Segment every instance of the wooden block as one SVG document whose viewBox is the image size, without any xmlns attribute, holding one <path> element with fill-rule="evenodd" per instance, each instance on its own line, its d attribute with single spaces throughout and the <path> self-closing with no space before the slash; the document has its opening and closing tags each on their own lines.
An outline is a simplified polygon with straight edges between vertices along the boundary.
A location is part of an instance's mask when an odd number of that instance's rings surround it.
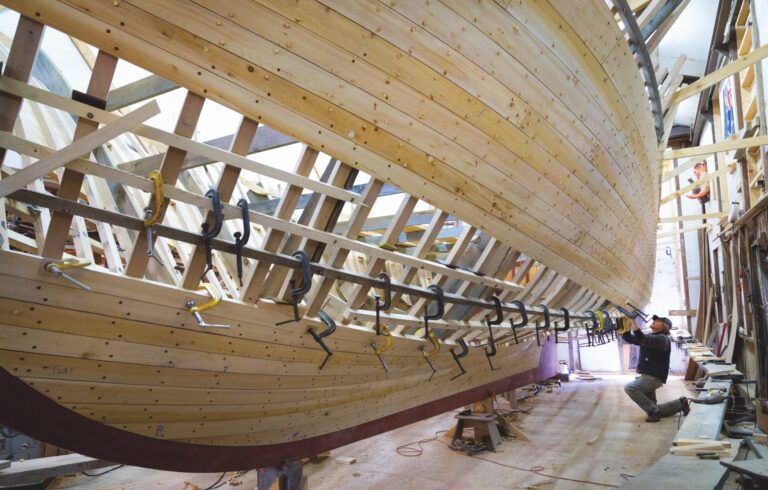
<svg viewBox="0 0 768 490">
<path fill-rule="evenodd" d="M 25 461 L 15 462 L 7 469 L 0 470 L 0 487 L 32 484 L 37 483 L 47 478 L 65 475 L 91 469 L 113 466 L 114 463 L 91 458 L 78 454 L 68 454 L 68 455 L 40 458 Z"/>
<path fill-rule="evenodd" d="M 673 442 L 673 445 L 678 446 L 687 446 L 699 444 L 715 444 L 720 445 L 723 447 L 731 447 L 731 441 L 720 441 L 716 440 L 714 441 L 702 439 L 689 439 L 681 438 L 683 439 L 678 439 Z"/>
<path fill-rule="evenodd" d="M 349 465 L 357 463 L 356 462 L 356 458 L 344 456 L 340 456 L 335 459 L 337 463 Z"/>
</svg>

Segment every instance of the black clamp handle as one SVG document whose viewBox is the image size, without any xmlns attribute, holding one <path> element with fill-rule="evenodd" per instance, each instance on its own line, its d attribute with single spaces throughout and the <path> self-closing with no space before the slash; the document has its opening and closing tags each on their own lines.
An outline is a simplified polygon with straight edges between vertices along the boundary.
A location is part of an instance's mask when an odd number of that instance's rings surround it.
<svg viewBox="0 0 768 490">
<path fill-rule="evenodd" d="M 490 314 L 485 316 L 486 323 L 489 331 L 489 342 L 484 350 L 491 369 L 492 371 L 496 370 L 492 364 L 491 357 L 493 357 L 497 354 L 497 350 L 493 334 L 492 326 L 502 324 L 503 318 L 503 313 L 500 299 L 495 295 L 490 298 L 493 303 L 496 314 L 496 318 L 492 320 L 490 318 Z"/>
<path fill-rule="evenodd" d="M 539 326 L 539 322 L 536 323 L 536 331 L 537 345 L 541 345 L 540 339 L 538 334 L 540 330 L 545 330 L 549 329 L 550 325 L 550 318 L 549 309 L 545 304 L 541 304 L 537 307 L 542 308 L 543 312 L 545 325 L 542 327 Z"/>
<path fill-rule="evenodd" d="M 242 248 L 249 242 L 251 228 L 250 225 L 249 209 L 247 200 L 243 198 L 238 201 L 237 205 L 241 210 L 243 229 L 242 233 L 238 231 L 234 233 L 235 242 L 234 246 L 236 257 L 236 266 L 237 274 L 241 287 L 243 286 L 242 279 L 243 274 L 242 261 Z"/>
<path fill-rule="evenodd" d="M 424 318 L 425 326 L 425 333 L 423 338 L 429 338 L 429 320 L 438 320 L 442 318 L 444 314 L 444 307 L 445 303 L 444 298 L 444 291 L 439 285 L 433 284 L 427 287 L 436 294 L 437 311 L 433 315 L 428 314 L 428 304 L 425 308 Z"/>
<path fill-rule="evenodd" d="M 383 272 L 378 275 L 379 279 L 383 281 L 384 301 L 381 303 L 381 297 L 377 295 L 374 296 L 375 300 L 375 315 L 376 313 L 375 322 L 376 320 L 375 327 L 377 336 L 381 335 L 380 322 L 380 312 L 383 310 L 388 310 L 391 306 L 392 295 L 391 288 L 391 280 L 388 274 Z"/>
<path fill-rule="evenodd" d="M 301 262 L 302 279 L 302 283 L 300 287 L 296 287 L 296 282 L 293 278 L 289 282 L 291 289 L 289 293 L 292 301 L 294 315 L 293 319 L 283 321 L 275 324 L 277 326 L 288 323 L 300 321 L 298 306 L 301 299 L 311 288 L 313 274 L 311 270 L 310 260 L 308 254 L 302 250 L 297 250 L 291 256 Z"/>
<path fill-rule="evenodd" d="M 558 339 L 557 332 L 565 332 L 569 330 L 570 326 L 570 313 L 567 308 L 564 307 L 560 309 L 563 314 L 564 328 L 558 328 L 558 322 L 555 322 L 555 342 L 558 343 Z"/>
<path fill-rule="evenodd" d="M 336 323 L 322 310 L 318 310 L 318 316 L 325 325 L 326 329 L 318 334 L 311 327 L 307 330 L 313 338 L 323 349 L 327 353 L 325 358 L 319 367 L 321 371 L 333 354 L 333 353 L 323 340 L 323 338 L 327 337 L 334 333 L 336 329 Z"/>
<path fill-rule="evenodd" d="M 585 328 L 587 334 L 588 346 L 592 346 L 596 344 L 594 340 L 599 327 L 599 321 L 595 312 L 590 310 L 589 310 L 584 313 L 591 318 L 592 326 L 587 325 Z"/>
<path fill-rule="evenodd" d="M 453 358 L 460 370 L 459 374 L 450 379 L 453 380 L 466 373 L 459 359 L 467 356 L 469 351 L 468 345 L 464 339 L 459 339 L 458 343 L 462 350 L 458 354 L 454 352 L 453 348 L 449 349 L 453 357 Z"/>
<path fill-rule="evenodd" d="M 512 300 L 510 304 L 518 307 L 520 311 L 521 317 L 521 322 L 515 323 L 510 317 L 510 326 L 513 332 L 515 343 L 518 344 L 519 340 L 517 334 L 516 329 L 525 327 L 528 323 L 528 318 L 526 309 L 525 304 L 518 300 Z"/>
<path fill-rule="evenodd" d="M 212 240 L 220 233 L 223 223 L 223 218 L 222 207 L 219 192 L 215 189 L 209 189 L 204 195 L 212 200 L 213 214 L 214 221 L 211 227 L 207 221 L 201 224 L 202 232 L 202 239 L 204 244 L 205 250 L 206 267 L 201 276 L 201 281 L 209 271 L 213 269 L 212 258 Z"/>
</svg>

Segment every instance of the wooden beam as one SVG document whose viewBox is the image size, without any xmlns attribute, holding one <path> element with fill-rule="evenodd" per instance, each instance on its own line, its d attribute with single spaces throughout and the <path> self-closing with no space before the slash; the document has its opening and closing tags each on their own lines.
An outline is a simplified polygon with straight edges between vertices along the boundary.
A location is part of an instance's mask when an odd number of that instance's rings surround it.
<svg viewBox="0 0 768 490">
<path fill-rule="evenodd" d="M 713 144 L 686 148 L 675 150 L 666 150 L 663 155 L 663 159 L 679 158 L 702 155 L 707 155 L 719 152 L 730 151 L 745 148 L 756 147 L 764 145 L 768 145 L 768 135 L 740 139 L 728 140 Z"/>
<path fill-rule="evenodd" d="M 669 310 L 668 313 L 669 316 L 696 316 L 697 314 L 697 310 L 694 310 L 689 309 L 685 310 Z"/>
<path fill-rule="evenodd" d="M 678 103 L 685 99 L 698 93 L 757 62 L 768 56 L 768 44 L 760 47 L 743 57 L 738 59 L 700 79 L 684 88 L 677 91 L 672 99 L 672 103 Z"/>
<path fill-rule="evenodd" d="M 699 225 L 691 227 L 678 229 L 671 232 L 666 232 L 657 234 L 657 240 L 663 238 L 677 235 L 681 233 L 685 233 L 690 231 L 694 231 L 711 227 L 711 225 L 705 224 L 707 225 L 701 224 L 703 225 Z"/>
<path fill-rule="evenodd" d="M 358 206 L 354 211 L 353 215 L 348 223 L 344 236 L 351 239 L 356 239 L 366 220 L 376 200 L 380 195 L 381 191 L 384 186 L 383 182 L 375 178 L 371 178 L 366 187 L 362 195 L 363 199 L 363 206 Z M 308 294 L 307 305 L 305 311 L 305 315 L 310 317 L 315 316 L 325 300 L 330 290 L 334 283 L 334 280 L 324 277 L 319 282 Z M 329 261 L 332 267 L 341 268 L 349 255 L 350 251 L 345 248 L 335 248 Z"/>
<path fill-rule="evenodd" d="M 690 191 L 703 184 L 707 183 L 716 177 L 732 171 L 730 166 L 726 166 L 716 171 L 708 173 L 708 174 L 700 179 L 669 194 L 660 200 L 660 205 L 663 205 L 674 200 L 678 196 Z"/>
<path fill-rule="evenodd" d="M 690 221 L 710 219 L 718 219 L 728 215 L 725 213 L 705 213 L 707 214 L 688 215 L 684 216 L 664 217 L 659 219 L 659 223 L 673 223 L 681 221 Z"/>
<path fill-rule="evenodd" d="M 264 262 L 258 262 L 245 273 L 245 278 L 240 293 L 240 299 L 254 304 L 258 299 L 258 293 L 272 265 Z M 281 220 L 290 220 L 303 190 L 301 186 L 289 185 L 284 190 L 274 216 Z M 307 177 L 312 170 L 319 155 L 318 151 L 310 147 L 305 146 L 294 168 L 294 174 Z M 286 234 L 281 230 L 269 228 L 259 247 L 269 252 L 277 252 Z"/>
<path fill-rule="evenodd" d="M 107 97 L 117 64 L 117 58 L 106 52 L 99 50 L 92 72 L 87 90 L 87 94 L 102 100 Z M 42 251 L 43 256 L 57 259 L 61 257 L 68 239 L 73 217 L 60 213 L 53 213 L 45 236 L 45 240 Z M 80 196 L 84 175 L 66 168 L 60 180 L 58 196 L 65 199 L 75 200 Z M 80 139 L 97 130 L 99 122 L 92 119 L 87 111 L 79 115 L 72 141 Z M 75 224 L 78 229 L 82 223 L 76 221 Z M 92 110 L 96 108 L 82 104 Z M 89 259 L 90 249 L 85 257 Z M 71 100 L 63 97 L 64 100 Z"/>
<path fill-rule="evenodd" d="M 694 167 L 700 160 L 692 158 L 681 164 L 676 167 L 662 176 L 662 183 L 667 181 L 679 175 L 685 171 Z"/>
<path fill-rule="evenodd" d="M 513 282 L 502 281 L 486 277 L 481 277 L 463 270 L 454 270 L 440 263 L 414 257 L 410 255 L 393 252 L 336 234 L 318 230 L 274 216 L 250 211 L 251 222 L 267 228 L 272 228 L 286 234 L 291 234 L 321 242 L 331 246 L 343 248 L 373 257 L 391 261 L 429 271 L 436 275 L 435 280 L 454 278 L 458 280 L 473 282 L 507 290 L 518 290 L 522 287 Z M 149 192 L 153 190 L 153 182 L 147 179 L 118 169 L 82 159 L 77 159 L 68 164 L 79 171 L 99 176 L 108 180 Z M 205 210 L 212 210 L 211 200 L 204 196 L 187 191 L 166 183 L 164 187 L 164 194 L 167 198 L 180 201 Z M 6 133 L 0 133 L 0 144 L 12 147 L 15 151 L 35 156 L 41 149 L 46 150 L 42 145 L 32 143 Z M 476 230 L 473 226 L 468 228 L 454 245 L 447 259 L 448 264 L 456 264 L 464 252 Z M 241 210 L 233 205 L 222 202 L 222 209 L 225 219 L 235 219 L 240 217 Z"/>
<path fill-rule="evenodd" d="M 12 78 L 24 83 L 28 80 L 36 57 L 44 29 L 43 25 L 25 16 L 20 16 L 17 27 L 3 72 L 4 77 Z M 22 103 L 22 97 L 0 92 L 0 131 L 12 131 L 16 122 Z M 8 229 L 6 219 L 5 200 L 0 198 L 0 250 L 9 250 Z M 0 165 L 2 165 L 6 153 L 5 149 L 0 149 Z"/>
<path fill-rule="evenodd" d="M 193 153 L 210 159 L 214 161 L 220 161 L 247 170 L 324 194 L 345 201 L 354 203 L 358 202 L 360 196 L 354 193 L 273 167 L 193 140 L 188 137 L 164 131 L 150 126 L 140 125 L 132 132 L 136 134 L 167 145 L 185 153 Z M 120 117 L 110 113 L 4 77 L 0 77 L 0 90 L 65 111 L 84 117 L 90 113 L 94 120 L 103 123 L 110 122 Z"/>
<path fill-rule="evenodd" d="M 191 137 L 194 131 L 205 101 L 202 97 L 190 91 L 187 94 L 176 124 L 175 130 L 176 136 L 180 138 Z M 141 233 L 137 236 L 127 262 L 125 274 L 131 277 L 144 277 L 149 259 L 147 252 L 147 237 L 145 233 Z M 164 183 L 174 186 L 181 171 L 181 166 L 186 155 L 186 151 L 169 145 L 161 167 L 160 172 Z M 170 200 L 166 195 L 159 211 L 160 215 L 158 222 L 162 222 Z M 152 203 L 154 199 L 154 193 L 148 199 L 147 203 Z"/>
<path fill-rule="evenodd" d="M 110 123 L 52 154 L 39 160 L 33 164 L 16 172 L 11 176 L 0 181 L 0 198 L 5 197 L 12 192 L 25 186 L 35 180 L 62 166 L 80 156 L 88 153 L 97 147 L 135 127 L 142 122 L 160 113 L 159 106 L 153 101 L 112 123 Z"/>
<path fill-rule="evenodd" d="M 646 48 L 649 54 L 653 53 L 657 48 L 661 41 L 678 18 L 686 8 L 690 0 L 683 0 L 666 18 L 656 29 L 651 37 L 646 40 Z"/>
<path fill-rule="evenodd" d="M 112 112 L 143 101 L 166 93 L 178 87 L 179 86 L 157 75 L 154 74 L 110 91 L 107 100 L 106 110 Z"/>
<path fill-rule="evenodd" d="M 193 250 L 189 261 L 186 266 L 181 284 L 183 288 L 194 289 L 199 285 L 200 275 L 205 267 L 205 252 L 203 247 L 196 246 Z M 248 118 L 243 117 L 230 149 L 230 153 L 242 155 L 246 154 L 257 131 L 258 123 Z M 226 164 L 216 185 L 222 202 L 229 202 L 231 198 L 241 172 L 240 168 Z M 210 226 L 213 224 L 215 217 L 210 211 L 204 221 Z"/>
</svg>

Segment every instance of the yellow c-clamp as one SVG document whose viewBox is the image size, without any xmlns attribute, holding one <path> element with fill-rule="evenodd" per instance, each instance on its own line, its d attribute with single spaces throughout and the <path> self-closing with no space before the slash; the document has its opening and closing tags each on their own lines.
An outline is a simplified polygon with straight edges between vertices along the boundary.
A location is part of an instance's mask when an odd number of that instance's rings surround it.
<svg viewBox="0 0 768 490">
<path fill-rule="evenodd" d="M 57 277 L 61 277 L 71 282 L 81 288 L 87 291 L 91 291 L 93 289 L 62 271 L 64 270 L 80 268 L 84 268 L 91 264 L 92 262 L 75 257 L 56 261 L 47 261 L 43 263 L 44 270 L 53 274 Z"/>
<path fill-rule="evenodd" d="M 385 360 L 382 355 L 384 353 L 391 349 L 393 345 L 393 338 L 391 333 L 388 328 L 384 325 L 380 325 L 379 330 L 381 334 L 385 336 L 385 341 L 383 345 L 379 346 L 373 341 L 369 344 L 380 361 L 384 370 L 388 373 L 390 372 L 389 368 Z"/>
<path fill-rule="evenodd" d="M 432 378 L 437 371 L 430 359 L 430 357 L 440 352 L 440 345 L 434 333 L 435 332 L 430 332 L 427 338 L 432 343 L 432 348 L 430 351 L 426 351 L 423 345 L 420 349 L 422 353 L 424 358 L 428 364 L 432 371 L 429 380 L 431 381 Z"/>
<path fill-rule="evenodd" d="M 597 329 L 595 330 L 602 331 L 603 331 L 605 327 L 605 318 L 603 314 L 600 310 L 596 310 L 596 314 L 598 318 L 599 325 Z"/>
<path fill-rule="evenodd" d="M 144 224 L 147 235 L 147 255 L 153 257 L 153 240 L 154 226 L 160 218 L 164 198 L 163 191 L 163 181 L 162 174 L 155 170 L 150 173 L 148 177 L 154 184 L 154 206 L 148 206 L 144 208 Z"/>
<path fill-rule="evenodd" d="M 198 323 L 201 328 L 229 328 L 229 325 L 221 324 L 209 324 L 205 322 L 199 312 L 205 311 L 218 305 L 221 300 L 221 297 L 211 283 L 203 283 L 198 289 L 198 291 L 207 291 L 212 300 L 198 306 L 194 300 L 188 300 L 185 304 L 190 313 L 194 315 Z"/>
</svg>

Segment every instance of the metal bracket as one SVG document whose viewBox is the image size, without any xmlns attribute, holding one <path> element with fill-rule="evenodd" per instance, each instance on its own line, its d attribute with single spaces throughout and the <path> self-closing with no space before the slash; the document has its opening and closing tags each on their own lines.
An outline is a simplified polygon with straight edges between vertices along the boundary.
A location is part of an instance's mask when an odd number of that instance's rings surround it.
<svg viewBox="0 0 768 490">
<path fill-rule="evenodd" d="M 391 279 L 386 273 L 382 272 L 378 277 L 383 281 L 384 301 L 381 303 L 381 297 L 377 295 L 375 297 L 375 327 L 377 336 L 381 334 L 380 317 L 380 311 L 387 310 L 391 307 L 391 301 L 392 297 L 391 290 Z"/>
</svg>

